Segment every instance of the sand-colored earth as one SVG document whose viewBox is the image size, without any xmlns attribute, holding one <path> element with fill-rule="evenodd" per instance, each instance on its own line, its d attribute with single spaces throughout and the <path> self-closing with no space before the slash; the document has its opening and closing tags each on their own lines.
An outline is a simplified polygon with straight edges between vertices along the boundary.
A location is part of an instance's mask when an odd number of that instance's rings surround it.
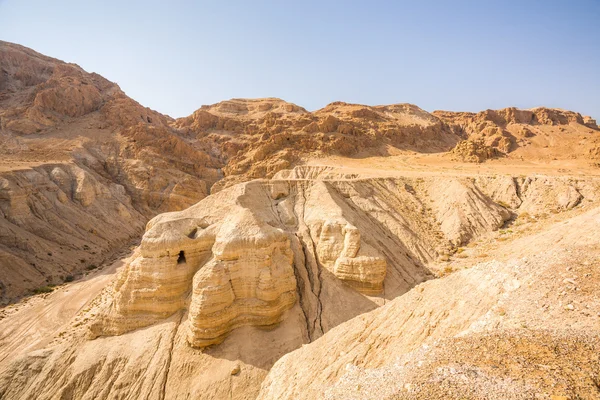
<svg viewBox="0 0 600 400">
<path fill-rule="evenodd" d="M 593 119 L 571 111 L 549 108 L 486 110 L 478 113 L 426 111 L 412 104 L 373 106 L 336 102 L 314 112 L 277 98 L 233 99 L 202 107 L 187 117 L 175 119 L 140 105 L 103 77 L 18 45 L 0 41 L 0 305 L 0 399 L 591 399 L 600 398 L 600 275 L 600 129 Z"/>
</svg>

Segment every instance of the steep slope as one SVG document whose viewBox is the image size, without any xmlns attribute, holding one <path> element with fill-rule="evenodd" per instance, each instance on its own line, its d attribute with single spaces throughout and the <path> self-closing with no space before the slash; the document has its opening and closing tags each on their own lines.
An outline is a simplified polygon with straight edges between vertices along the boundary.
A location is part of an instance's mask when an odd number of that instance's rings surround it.
<svg viewBox="0 0 600 400">
<path fill-rule="evenodd" d="M 0 43 L 0 304 L 78 277 L 83 279 L 0 310 L 0 399 L 59 398 L 308 398 L 481 398 L 492 392 L 503 398 L 563 396 L 596 397 L 598 362 L 597 236 L 598 211 L 575 217 L 598 204 L 598 128 L 595 121 L 573 112 L 548 108 L 488 110 L 480 113 L 427 112 L 411 104 L 368 106 L 336 102 L 314 112 L 278 99 L 234 99 L 201 108 L 188 117 L 175 120 L 137 104 L 107 79 L 17 45 Z M 147 231 L 130 259 L 110 263 L 141 236 L 145 225 Z M 553 221 L 559 223 L 547 233 L 530 236 Z M 472 268 L 475 256 L 489 261 Z M 344 168 L 318 166 L 321 161 Z M 443 161 L 444 168 L 429 167 Z"/>
<path fill-rule="evenodd" d="M 560 223 L 546 232 L 511 243 L 511 258 L 505 262 L 492 261 L 456 273 L 444 278 L 423 283 L 407 294 L 370 313 L 364 314 L 333 329 L 313 343 L 285 356 L 274 365 L 262 386 L 258 399 L 301 398 L 413 399 L 548 398 L 555 395 L 570 398 L 598 398 L 600 314 L 600 300 L 597 295 L 600 278 L 597 266 L 600 249 L 597 232 L 600 221 L 600 211 L 596 209 L 566 222 Z"/>
<path fill-rule="evenodd" d="M 584 204 L 595 204 L 599 183 L 593 179 L 574 181 L 548 178 L 454 177 L 361 177 L 330 168 L 301 167 L 278 173 L 273 180 L 257 180 L 221 190 L 184 211 L 161 214 L 150 221 L 141 245 L 103 291 L 95 279 L 106 281 L 111 268 L 94 278 L 59 289 L 44 299 L 36 297 L 22 305 L 7 308 L 0 330 L 0 397 L 22 399 L 35 395 L 40 399 L 64 396 L 75 398 L 216 398 L 254 399 L 258 394 L 262 381 L 274 364 L 280 365 L 271 373 L 279 383 L 262 391 L 283 398 L 299 388 L 279 376 L 291 360 L 283 355 L 317 345 L 347 323 L 358 324 L 371 316 L 363 313 L 420 296 L 422 287 L 434 287 L 438 294 L 430 300 L 441 310 L 431 315 L 445 321 L 439 335 L 466 329 L 477 316 L 485 314 L 505 289 L 506 272 L 496 277 L 495 267 L 461 271 L 442 280 L 433 279 L 439 259 L 456 251 L 458 246 L 482 239 L 512 219 L 514 213 L 535 212 L 529 198 L 541 198 L 558 212 L 579 212 L 583 202 L 562 207 L 556 201 L 571 190 L 581 191 Z M 422 341 L 421 312 L 410 316 L 405 334 L 406 348 L 417 348 Z M 38 320 L 38 325 L 21 324 L 45 309 L 60 315 L 50 321 Z M 481 298 L 476 309 L 452 297 Z M 65 299 L 72 295 L 79 309 L 65 309 Z M 412 303 L 398 311 L 399 318 L 417 305 Z M 539 184 L 546 188 L 543 196 L 530 189 Z M 317 393 L 308 384 L 306 395 Z M 389 324 L 396 317 L 384 314 Z M 347 343 L 342 353 L 355 347 Z"/>
<path fill-rule="evenodd" d="M 78 66 L 47 57 L 21 46 L 0 41 L 0 217 L 0 303 L 6 303 L 34 289 L 57 283 L 99 265 L 140 235 L 147 219 L 159 212 L 186 208 L 208 194 L 210 185 L 218 179 L 218 164 L 203 152 L 194 148 L 169 127 L 170 118 L 141 106 L 126 96 L 117 86 L 98 75 L 85 72 Z"/>
</svg>

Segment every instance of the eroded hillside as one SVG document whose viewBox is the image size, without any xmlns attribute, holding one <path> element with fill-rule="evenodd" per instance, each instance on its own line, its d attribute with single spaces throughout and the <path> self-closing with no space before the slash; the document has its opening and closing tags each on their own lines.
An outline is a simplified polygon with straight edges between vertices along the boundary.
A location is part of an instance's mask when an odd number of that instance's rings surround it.
<svg viewBox="0 0 600 400">
<path fill-rule="evenodd" d="M 374 311 L 363 315 L 337 327 L 315 342 L 285 356 L 275 364 L 262 386 L 259 399 L 295 398 L 366 399 L 496 398 L 501 399 L 543 398 L 598 398 L 600 313 L 598 258 L 600 254 L 596 231 L 600 222 L 598 208 L 555 226 L 544 232 L 513 241 L 509 247 L 511 254 L 507 259 L 484 262 L 444 278 L 423 283 L 409 293 Z"/>
<path fill-rule="evenodd" d="M 336 102 L 313 112 L 279 99 L 234 99 L 201 108 L 188 117 L 175 119 L 141 106 L 101 76 L 14 44 L 0 42 L 0 304 L 10 303 L 36 292 L 41 293 L 0 309 L 0 399 L 119 399 L 448 398 L 600 398 L 598 264 L 600 132 L 596 122 L 575 112 L 546 108 L 489 110 L 477 113 L 437 111 L 430 113 L 410 104 L 370 106 Z"/>
<path fill-rule="evenodd" d="M 47 57 L 21 46 L 0 41 L 0 216 L 0 302 L 5 303 L 48 284 L 59 284 L 103 263 L 140 236 L 146 221 L 157 213 L 188 207 L 207 195 L 212 184 L 219 179 L 219 163 L 205 153 L 194 148 L 169 126 L 170 118 L 143 107 L 125 95 L 118 86 L 97 75 L 85 72 L 78 66 Z"/>
<path fill-rule="evenodd" d="M 580 160 L 582 154 L 588 165 L 595 165 L 598 154 L 598 127 L 592 119 L 573 112 L 543 108 L 529 110 L 507 109 L 477 113 L 427 112 L 413 105 L 368 106 L 336 102 L 314 112 L 278 99 L 235 99 L 200 108 L 190 116 L 175 120 L 140 105 L 125 95 L 117 85 L 94 73 L 88 73 L 76 65 L 50 58 L 18 45 L 0 42 L 0 207 L 0 236 L 1 268 L 5 273 L 0 280 L 0 302 L 6 303 L 51 284 L 59 284 L 107 261 L 140 235 L 142 226 L 157 213 L 185 209 L 208 195 L 234 184 L 256 178 L 270 178 L 280 171 L 331 156 L 361 158 L 377 156 L 422 155 L 434 160 L 447 158 L 450 162 L 480 162 L 497 157 L 515 160 Z"/>
<path fill-rule="evenodd" d="M 104 291 L 99 285 L 81 301 L 82 309 L 66 311 L 53 331 L 41 331 L 37 340 L 24 342 L 18 321 L 30 318 L 49 302 L 61 307 L 64 296 L 81 296 L 78 289 L 71 295 L 60 290 L 37 301 L 6 311 L 0 342 L 6 356 L 0 363 L 0 395 L 9 398 L 67 396 L 75 398 L 175 398 L 191 396 L 195 398 L 320 398 L 323 388 L 342 375 L 348 358 L 359 360 L 352 349 L 372 350 L 369 355 L 380 361 L 376 368 L 395 355 L 405 354 L 436 338 L 449 338 L 485 321 L 487 313 L 518 286 L 513 280 L 526 280 L 499 262 L 489 262 L 448 275 L 449 258 L 461 259 L 458 248 L 497 235 L 498 228 L 513 225 L 520 214 L 544 221 L 541 210 L 555 210 L 557 216 L 576 215 L 597 204 L 598 180 L 573 178 L 480 176 L 476 179 L 461 177 L 372 177 L 347 174 L 342 170 L 302 167 L 278 173 L 273 179 L 238 184 L 210 196 L 184 211 L 163 214 L 151 220 L 140 246 Z M 359 337 L 369 338 L 368 319 L 379 318 L 387 324 L 380 329 L 406 344 L 379 351 Z M 570 221 L 586 233 L 598 221 L 589 214 Z M 304 354 L 335 369 L 335 375 L 304 361 Z M 547 242 L 535 243 L 523 253 L 534 254 Z M 321 346 L 341 360 L 318 353 Z M 102 275 L 76 285 L 93 285 L 94 279 L 107 279 Z M 423 312 L 415 312 L 414 301 L 423 302 Z M 574 234 L 559 239 L 566 244 L 575 239 Z M 307 373 L 322 371 L 327 380 Z M 537 277 L 546 271 L 531 265 Z M 342 332 L 349 337 L 346 343 L 337 337 Z M 383 340 L 380 333 L 369 340 Z M 344 389 L 332 386 L 329 393 Z M 595 303 L 588 303 L 593 314 Z"/>
<path fill-rule="evenodd" d="M 515 108 L 469 113 L 438 111 L 429 113 L 412 104 L 400 104 L 385 106 L 370 106 L 336 102 L 314 112 L 308 112 L 302 108 L 278 99 L 234 99 L 209 106 L 204 106 L 188 117 L 179 119 L 173 124 L 183 133 L 203 143 L 202 147 L 228 165 L 223 169 L 226 178 L 216 184 L 214 190 L 252 178 L 272 177 L 277 172 L 309 159 L 335 155 L 346 157 L 364 157 L 403 154 L 428 154 L 449 152 L 448 157 L 459 162 L 482 162 L 488 159 L 504 157 L 520 160 L 524 157 L 531 160 L 571 159 L 580 155 L 594 161 L 598 155 L 598 127 L 594 120 L 574 112 L 544 108 L 521 110 Z"/>
</svg>

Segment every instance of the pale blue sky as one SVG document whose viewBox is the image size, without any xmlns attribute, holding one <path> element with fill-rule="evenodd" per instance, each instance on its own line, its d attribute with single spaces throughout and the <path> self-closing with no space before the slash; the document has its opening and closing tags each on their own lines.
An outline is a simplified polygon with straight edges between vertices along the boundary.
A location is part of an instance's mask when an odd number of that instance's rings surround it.
<svg viewBox="0 0 600 400">
<path fill-rule="evenodd" d="M 437 109 L 474 111 L 511 106 L 527 108 L 541 105 L 571 109 L 600 119 L 600 0 L 406 1 L 171 1 L 96 1 L 0 0 L 0 39 L 25 45 L 47 55 L 78 64 L 119 84 L 126 93 L 144 105 L 175 117 L 187 115 L 200 106 L 235 97 L 279 97 L 313 110 L 337 100 L 375 105 L 405 102 L 414 103 L 429 111 Z"/>
</svg>

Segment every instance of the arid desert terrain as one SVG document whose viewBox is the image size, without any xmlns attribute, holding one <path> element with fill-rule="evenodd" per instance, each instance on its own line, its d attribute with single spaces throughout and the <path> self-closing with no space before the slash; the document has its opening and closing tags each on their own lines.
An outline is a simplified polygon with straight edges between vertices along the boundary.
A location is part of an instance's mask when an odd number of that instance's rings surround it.
<svg viewBox="0 0 600 400">
<path fill-rule="evenodd" d="M 571 111 L 550 108 L 485 110 L 477 113 L 424 110 L 413 104 L 364 105 L 335 102 L 314 112 L 277 98 L 233 99 L 201 107 L 187 117 L 175 119 L 140 105 L 107 78 L 18 45 L 0 41 L 0 399 L 572 399 L 600 399 L 600 129 L 593 118 Z"/>
</svg>

